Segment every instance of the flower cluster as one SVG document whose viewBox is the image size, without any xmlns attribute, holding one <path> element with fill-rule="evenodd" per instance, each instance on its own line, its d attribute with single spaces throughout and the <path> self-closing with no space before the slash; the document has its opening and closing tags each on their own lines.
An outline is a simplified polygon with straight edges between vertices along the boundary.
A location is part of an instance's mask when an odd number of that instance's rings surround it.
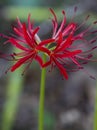
<svg viewBox="0 0 97 130">
<path fill-rule="evenodd" d="M 38 35 L 39 27 L 34 28 L 30 18 L 30 14 L 28 17 L 28 25 L 25 24 L 27 23 L 21 23 L 18 17 L 17 20 L 17 24 L 16 28 L 14 25 L 13 30 L 15 34 L 16 35 L 13 35 L 9 36 L 7 41 L 20 50 L 20 52 L 11 54 L 11 56 L 15 58 L 16 63 L 11 67 L 11 71 L 15 71 L 18 68 L 23 64 L 27 63 L 27 69 L 34 59 L 35 60 L 39 63 L 42 68 L 49 66 L 51 66 L 51 69 L 57 67 L 61 73 L 65 78 L 66 79 L 68 79 L 68 71 L 75 71 L 85 68 L 82 66 L 90 61 L 93 61 L 93 59 L 91 59 L 93 56 L 92 51 L 97 48 L 97 46 L 94 46 L 93 44 L 96 40 L 97 37 L 95 35 L 92 39 L 88 38 L 92 34 L 96 33 L 96 31 L 93 31 L 91 32 L 92 25 L 91 25 L 84 30 L 79 32 L 80 29 L 81 31 L 81 27 L 85 25 L 86 22 L 89 18 L 89 16 L 87 16 L 83 23 L 82 23 L 79 25 L 76 23 L 72 21 L 67 25 L 65 11 L 62 11 L 63 17 L 63 19 L 60 25 L 61 26 L 59 26 L 57 17 L 55 13 L 51 8 L 50 11 L 51 12 L 53 16 L 52 21 L 53 28 L 52 35 L 50 39 L 43 40 L 41 41 Z M 40 53 L 42 53 L 47 56 L 47 61 L 44 63 Z M 97 23 L 96 21 L 92 24 L 96 24 Z"/>
<path fill-rule="evenodd" d="M 27 67 L 27 69 L 33 60 L 34 59 L 39 63 L 42 68 L 43 63 L 42 59 L 39 54 L 40 50 L 42 51 L 40 52 L 46 52 L 48 51 L 45 46 L 41 45 L 44 44 L 45 44 L 55 41 L 51 38 L 52 39 L 49 39 L 41 41 L 40 40 L 37 34 L 37 33 L 39 29 L 39 27 L 33 28 L 33 23 L 32 25 L 30 18 L 30 14 L 28 17 L 28 26 L 26 26 L 26 23 L 21 23 L 18 17 L 17 20 L 17 27 L 15 27 L 14 25 L 13 30 L 15 34 L 10 36 L 3 36 L 6 37 L 8 40 L 4 43 L 10 43 L 16 48 L 20 50 L 18 51 L 20 52 L 16 53 L 15 52 L 7 56 L 11 56 L 16 62 L 11 68 L 11 70 L 12 72 L 16 70 L 18 68 L 23 64 L 27 63 L 28 64 Z"/>
</svg>

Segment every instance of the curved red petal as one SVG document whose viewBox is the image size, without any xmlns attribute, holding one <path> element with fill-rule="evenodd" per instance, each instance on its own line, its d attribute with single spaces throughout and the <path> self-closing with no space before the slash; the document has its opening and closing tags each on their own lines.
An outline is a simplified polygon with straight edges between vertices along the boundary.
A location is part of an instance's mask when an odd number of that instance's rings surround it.
<svg viewBox="0 0 97 130">
<path fill-rule="evenodd" d="M 11 68 L 12 73 L 14 71 L 27 61 L 31 58 L 35 56 L 30 55 L 28 56 L 26 56 L 17 61 L 16 64 L 14 64 Z"/>
<path fill-rule="evenodd" d="M 12 43 L 10 44 L 12 44 L 19 49 L 26 51 L 29 51 L 29 49 L 19 44 L 14 38 L 10 38 L 8 41 Z"/>
<path fill-rule="evenodd" d="M 43 62 L 42 58 L 38 55 L 36 55 L 35 57 L 35 61 L 36 59 L 42 68 Z"/>
</svg>

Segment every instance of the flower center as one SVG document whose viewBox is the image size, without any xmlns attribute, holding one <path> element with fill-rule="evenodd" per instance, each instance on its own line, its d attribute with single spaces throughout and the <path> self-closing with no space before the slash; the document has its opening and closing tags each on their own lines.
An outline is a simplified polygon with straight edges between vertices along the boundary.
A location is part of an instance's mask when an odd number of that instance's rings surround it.
<svg viewBox="0 0 97 130">
<path fill-rule="evenodd" d="M 51 51 L 55 49 L 56 45 L 56 43 L 51 43 L 53 44 L 50 44 L 47 46 L 50 51 L 51 49 Z"/>
</svg>

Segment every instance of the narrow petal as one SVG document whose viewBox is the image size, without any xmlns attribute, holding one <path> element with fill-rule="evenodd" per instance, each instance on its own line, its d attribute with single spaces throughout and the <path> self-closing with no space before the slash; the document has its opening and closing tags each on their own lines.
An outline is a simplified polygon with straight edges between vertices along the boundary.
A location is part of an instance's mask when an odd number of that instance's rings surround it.
<svg viewBox="0 0 97 130">
<path fill-rule="evenodd" d="M 26 51 L 29 51 L 29 49 L 19 44 L 14 38 L 10 38 L 9 41 L 10 42 L 16 47 L 19 49 Z"/>
<path fill-rule="evenodd" d="M 63 36 L 65 36 L 71 33 L 72 35 L 76 29 L 76 24 L 74 23 L 69 24 L 66 28 L 65 28 L 63 32 Z"/>
<path fill-rule="evenodd" d="M 55 56 L 60 58 L 64 58 L 68 57 L 68 58 L 76 55 L 82 52 L 82 50 L 75 50 L 77 51 L 68 52 L 67 54 L 63 53 L 65 54 L 55 54 Z"/>
<path fill-rule="evenodd" d="M 43 62 L 42 58 L 38 55 L 36 55 L 35 59 L 35 61 L 36 59 L 42 68 Z"/>
<path fill-rule="evenodd" d="M 55 12 L 54 13 L 53 9 L 50 8 L 50 12 L 53 14 L 55 22 L 56 21 L 57 23 L 57 18 Z"/>
<path fill-rule="evenodd" d="M 74 57 L 71 57 L 71 59 L 73 62 L 74 63 L 79 67 L 81 67 L 81 66 L 78 62 Z"/>
<path fill-rule="evenodd" d="M 50 50 L 44 47 L 37 46 L 36 49 L 43 52 L 48 53 L 46 54 L 50 55 L 51 51 L 48 51 Z"/>
<path fill-rule="evenodd" d="M 28 27 L 29 31 L 31 31 L 33 27 L 33 24 L 31 22 L 31 14 L 29 14 L 28 17 Z"/>
<path fill-rule="evenodd" d="M 23 34 L 18 28 L 14 27 L 13 29 L 15 33 L 22 37 L 23 37 Z"/>
<path fill-rule="evenodd" d="M 35 34 L 39 31 L 40 27 L 38 27 L 34 29 L 32 33 L 32 38 L 33 38 Z"/>
<path fill-rule="evenodd" d="M 74 56 L 80 53 L 82 53 L 82 50 L 77 50 L 70 52 L 68 54 L 64 54 L 71 57 L 72 56 Z"/>
<path fill-rule="evenodd" d="M 17 16 L 17 22 L 20 28 L 22 28 L 22 24 Z"/>
<path fill-rule="evenodd" d="M 49 66 L 51 64 L 51 60 L 49 60 L 49 61 L 43 64 L 42 66 L 43 68 Z"/>
<path fill-rule="evenodd" d="M 33 47 L 33 42 L 32 44 L 31 39 L 28 34 L 27 31 L 25 23 L 23 25 L 24 36 L 26 41 L 29 45 L 31 47 Z"/>
<path fill-rule="evenodd" d="M 27 61 L 33 56 L 31 55 L 27 56 L 26 56 L 17 61 L 16 64 L 13 65 L 11 69 L 12 73 L 14 71 Z"/>
<path fill-rule="evenodd" d="M 69 35 L 65 42 L 64 42 L 60 48 L 56 50 L 57 52 L 62 51 L 64 50 L 72 44 L 72 35 Z"/>
<path fill-rule="evenodd" d="M 61 73 L 61 75 L 62 73 L 66 80 L 67 78 L 68 80 L 68 76 L 65 68 L 58 62 L 57 61 L 54 57 L 53 59 L 55 63 L 59 69 Z"/>
<path fill-rule="evenodd" d="M 57 50 L 61 45 L 63 41 L 63 38 L 62 33 L 60 33 L 57 41 L 55 42 L 57 42 L 56 47 L 54 50 L 54 51 L 58 51 Z"/>
<path fill-rule="evenodd" d="M 62 30 L 64 27 L 66 23 L 66 18 L 64 9 L 62 12 L 64 16 L 64 18 L 58 31 L 56 35 L 54 36 L 57 37 L 58 36 L 61 31 L 62 33 Z"/>
<path fill-rule="evenodd" d="M 52 18 L 53 28 L 54 26 L 53 33 L 53 38 L 55 35 L 57 30 L 58 24 L 57 18 L 55 12 L 54 13 L 53 9 L 50 8 L 50 12 L 53 14 L 54 18 L 53 20 Z"/>
<path fill-rule="evenodd" d="M 52 19 L 53 28 L 53 32 L 52 36 L 54 39 L 54 35 L 55 36 L 57 31 L 58 25 L 59 24 L 55 23 L 57 22 Z"/>
<path fill-rule="evenodd" d="M 42 46 L 53 43 L 55 40 L 51 38 L 51 39 L 44 40 L 39 43 L 39 46 Z"/>
</svg>

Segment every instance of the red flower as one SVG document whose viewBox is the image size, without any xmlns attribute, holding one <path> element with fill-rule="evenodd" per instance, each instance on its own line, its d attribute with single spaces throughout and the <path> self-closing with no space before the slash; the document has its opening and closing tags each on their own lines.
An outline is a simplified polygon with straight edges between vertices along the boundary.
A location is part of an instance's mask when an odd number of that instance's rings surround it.
<svg viewBox="0 0 97 130">
<path fill-rule="evenodd" d="M 50 51 L 48 52 L 47 52 L 49 59 L 50 60 L 43 64 L 43 67 L 47 67 L 47 66 L 51 65 L 51 69 L 52 68 L 56 66 L 57 66 L 62 74 L 63 74 L 66 79 L 68 79 L 68 76 L 67 71 L 76 71 L 84 68 L 83 65 L 84 64 L 88 63 L 88 61 L 90 61 L 93 56 L 92 53 L 93 50 L 97 48 L 97 46 L 95 46 L 90 49 L 87 48 L 90 47 L 91 47 L 96 40 L 97 36 L 91 39 L 92 40 L 87 40 L 87 36 L 89 36 L 89 34 L 93 34 L 93 33 L 97 32 L 97 31 L 90 32 L 90 30 L 92 26 L 89 26 L 88 28 L 81 32 L 77 34 L 77 30 L 81 28 L 86 22 L 88 20 L 89 16 L 88 16 L 82 24 L 78 26 L 78 24 L 74 22 L 69 23 L 66 27 L 66 18 L 65 13 L 63 10 L 62 12 L 64 16 L 63 20 L 59 28 L 58 29 L 58 24 L 56 15 L 52 9 L 50 9 L 50 10 L 54 17 L 52 20 L 53 26 L 53 33 L 52 38 L 55 40 L 54 43 L 48 43 L 48 46 L 52 46 L 48 49 Z M 92 23 L 95 24 L 97 23 L 97 22 Z M 74 66 L 75 64 L 75 68 Z M 71 65 L 73 66 L 70 66 Z"/>
<path fill-rule="evenodd" d="M 52 22 L 53 26 L 53 30 L 51 39 L 48 39 L 41 41 L 38 36 L 37 33 L 39 29 L 39 27 L 34 28 L 32 22 L 31 24 L 30 15 L 28 17 L 28 25 L 27 27 L 25 23 L 21 23 L 19 19 L 17 19 L 17 23 L 18 25 L 17 27 L 13 27 L 13 31 L 15 32 L 15 35 L 12 35 L 9 37 L 7 42 L 9 42 L 17 48 L 20 49 L 20 53 L 14 53 L 10 55 L 15 58 L 16 62 L 11 68 L 11 71 L 13 71 L 20 67 L 23 64 L 28 63 L 27 68 L 29 67 L 29 66 L 32 62 L 34 60 L 38 61 L 41 67 L 46 67 L 50 65 L 51 65 L 51 69 L 55 67 L 56 66 L 60 71 L 63 76 L 67 79 L 68 79 L 68 71 L 77 71 L 84 68 L 84 66 L 82 66 L 90 61 L 94 61 L 96 60 L 92 60 L 93 54 L 92 55 L 93 50 L 97 48 L 97 46 L 94 46 L 93 44 L 96 40 L 97 36 L 94 36 L 91 40 L 91 34 L 95 34 L 97 31 L 97 30 L 91 32 L 92 26 L 92 25 L 97 23 L 97 21 L 96 21 L 91 25 L 82 31 L 80 31 L 82 26 L 84 26 L 89 18 L 89 14 L 86 18 L 82 23 L 83 24 L 78 25 L 78 23 L 71 21 L 67 26 L 66 23 L 66 18 L 65 11 L 62 11 L 64 17 L 59 27 L 57 17 L 55 13 L 51 8 L 50 10 L 53 16 Z M 48 61 L 44 63 L 40 55 L 38 54 L 41 52 L 43 53 L 48 57 Z M 75 10 L 76 12 L 76 7 Z"/>
<path fill-rule="evenodd" d="M 18 27 L 13 27 L 13 31 L 15 32 L 15 36 L 11 35 L 13 36 L 8 37 L 8 41 L 6 42 L 9 42 L 14 46 L 19 49 L 20 49 L 20 52 L 19 53 L 15 53 L 11 54 L 12 58 L 13 56 L 16 61 L 16 63 L 11 67 L 11 71 L 13 71 L 20 67 L 23 64 L 28 63 L 27 67 L 27 69 L 33 60 L 34 59 L 39 62 L 39 63 L 41 67 L 43 62 L 42 59 L 38 54 L 40 50 L 42 51 L 46 51 L 47 49 L 45 47 L 39 46 L 39 44 L 52 42 L 55 40 L 51 39 L 45 40 L 41 42 L 37 34 L 37 33 L 39 29 L 39 27 L 33 28 L 33 25 L 30 20 L 30 14 L 28 17 L 28 27 L 26 27 L 26 23 L 21 23 L 19 19 L 17 17 L 17 21 Z"/>
</svg>

